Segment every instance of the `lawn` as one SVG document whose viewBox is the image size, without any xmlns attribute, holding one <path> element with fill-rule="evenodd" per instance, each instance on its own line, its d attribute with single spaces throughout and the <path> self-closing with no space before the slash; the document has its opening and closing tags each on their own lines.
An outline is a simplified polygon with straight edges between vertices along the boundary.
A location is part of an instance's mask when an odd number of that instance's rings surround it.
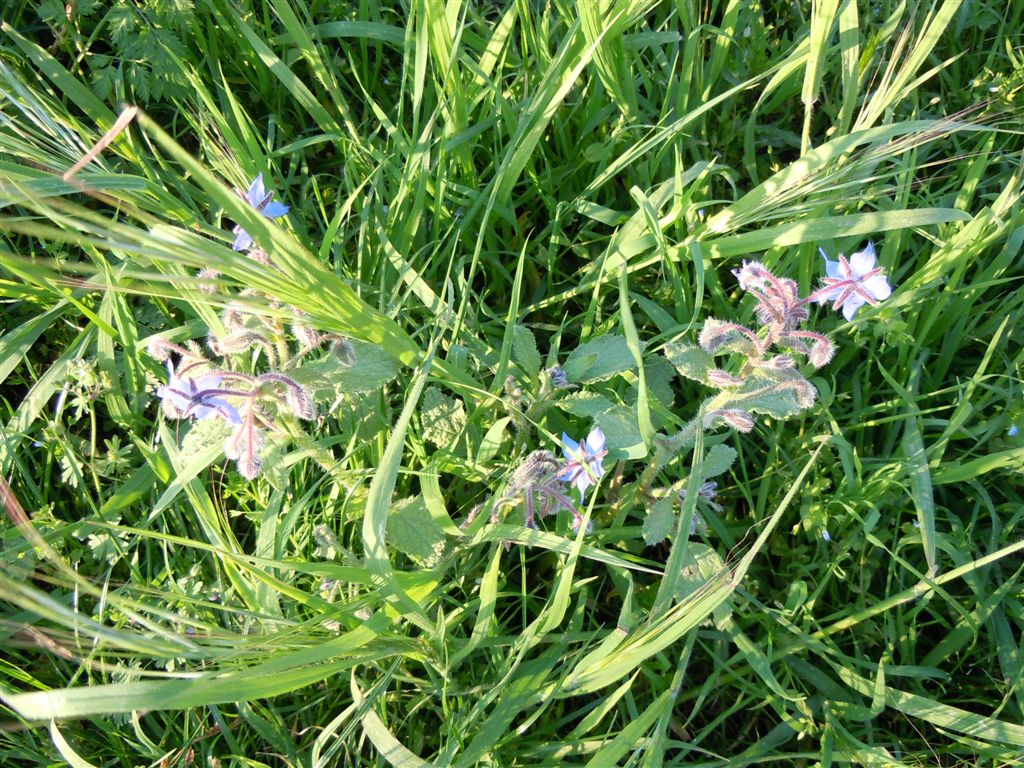
<svg viewBox="0 0 1024 768">
<path fill-rule="evenodd" d="M 11 0 L 0 28 L 0 765 L 7 766 L 596 766 L 1024 766 L 1024 0 L 404 0 L 42 0 Z"/>
</svg>

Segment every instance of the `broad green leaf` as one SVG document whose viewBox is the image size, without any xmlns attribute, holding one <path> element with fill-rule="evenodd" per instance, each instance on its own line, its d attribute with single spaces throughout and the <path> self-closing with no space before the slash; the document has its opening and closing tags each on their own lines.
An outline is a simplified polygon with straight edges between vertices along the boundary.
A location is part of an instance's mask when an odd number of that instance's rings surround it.
<svg viewBox="0 0 1024 768">
<path fill-rule="evenodd" d="M 728 445 L 722 444 L 718 444 L 711 447 L 705 455 L 702 467 L 702 478 L 707 479 L 720 475 L 728 471 L 731 467 L 737 455 L 736 450 Z"/>
<path fill-rule="evenodd" d="M 737 390 L 728 393 L 725 407 L 734 407 L 756 413 L 768 415 L 778 419 L 785 419 L 798 413 L 811 405 L 816 394 L 813 386 L 800 377 L 790 377 L 779 374 L 763 374 L 750 376 Z"/>
<path fill-rule="evenodd" d="M 420 560 L 428 560 L 439 554 L 446 536 L 435 521 L 421 496 L 401 500 L 394 503 L 387 519 L 387 539 L 394 547 L 405 554 Z"/>
<path fill-rule="evenodd" d="M 676 520 L 676 514 L 674 510 L 674 496 L 666 496 L 653 504 L 648 511 L 643 523 L 642 530 L 645 542 L 649 545 L 655 545 L 665 540 L 674 529 Z"/>
<path fill-rule="evenodd" d="M 673 385 L 676 375 L 675 370 L 666 358 L 660 357 L 653 357 L 644 363 L 645 376 L 648 392 L 656 397 L 659 402 L 667 408 L 671 408 L 674 403 L 675 396 Z"/>
<path fill-rule="evenodd" d="M 708 353 L 698 347 L 689 344 L 671 343 L 666 345 L 664 352 L 666 358 L 675 368 L 681 376 L 703 383 L 707 380 L 708 372 L 716 367 L 713 357 Z"/>
<path fill-rule="evenodd" d="M 646 450 L 643 445 L 642 437 L 636 415 L 633 410 L 625 406 L 616 406 L 611 409 L 598 414 L 593 422 L 605 433 L 607 448 L 610 452 L 621 452 L 629 458 L 641 458 L 646 455 Z"/>
<path fill-rule="evenodd" d="M 289 375 L 312 392 L 314 399 L 319 402 L 330 402 L 345 395 L 372 391 L 381 387 L 396 376 L 401 368 L 399 362 L 377 345 L 350 338 L 350 343 L 354 351 L 355 362 L 351 366 L 347 366 L 333 356 L 309 363 L 290 371 Z"/>
<path fill-rule="evenodd" d="M 457 439 L 465 427 L 467 418 L 463 403 L 448 396 L 437 387 L 431 386 L 425 390 L 421 405 L 421 423 L 424 438 L 439 448 L 448 448 Z"/>
<path fill-rule="evenodd" d="M 804 409 L 798 402 L 791 391 L 778 391 L 764 392 L 743 400 L 742 405 L 746 410 L 767 415 L 779 419 L 785 419 L 798 413 Z"/>
<path fill-rule="evenodd" d="M 516 324 L 513 329 L 512 352 L 514 360 L 521 365 L 524 370 L 532 379 L 536 379 L 539 374 L 542 363 L 534 335 L 528 328 Z"/>
<path fill-rule="evenodd" d="M 558 407 L 576 416 L 587 418 L 594 418 L 600 413 L 612 409 L 616 405 L 605 396 L 587 390 L 583 390 L 570 394 L 555 402 Z"/>
<path fill-rule="evenodd" d="M 563 367 L 570 381 L 574 383 L 588 383 L 608 378 L 618 373 L 635 368 L 635 360 L 625 338 L 614 334 L 608 334 L 594 339 L 576 348 L 569 356 Z"/>
<path fill-rule="evenodd" d="M 233 425 L 221 418 L 205 418 L 192 423 L 188 432 L 182 440 L 178 460 L 185 466 L 190 465 L 201 456 L 205 459 L 210 455 L 216 455 L 221 452 L 225 441 L 235 428 Z"/>
</svg>

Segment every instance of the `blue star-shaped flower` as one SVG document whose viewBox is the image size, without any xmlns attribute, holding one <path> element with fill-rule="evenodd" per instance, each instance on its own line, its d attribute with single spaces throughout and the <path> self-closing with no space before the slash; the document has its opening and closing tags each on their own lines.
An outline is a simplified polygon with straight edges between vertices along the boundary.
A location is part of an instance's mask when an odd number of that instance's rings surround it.
<svg viewBox="0 0 1024 768">
<path fill-rule="evenodd" d="M 245 194 L 238 193 L 260 213 L 265 217 L 272 220 L 283 216 L 291 209 L 288 205 L 272 200 L 274 192 L 266 190 L 261 172 L 254 180 Z M 236 236 L 232 248 L 237 251 L 245 250 L 253 244 L 253 239 L 241 226 L 236 226 L 233 231 Z"/>
<path fill-rule="evenodd" d="M 851 320 L 859 308 L 865 304 L 876 304 L 890 296 L 892 289 L 886 278 L 884 269 L 876 265 L 876 254 L 873 245 L 870 241 L 864 250 L 854 253 L 847 259 L 840 254 L 838 262 L 829 260 L 826 254 L 822 251 L 826 264 L 827 277 L 823 279 L 824 287 L 813 294 L 813 300 L 819 303 L 832 302 L 836 309 L 841 308 L 847 321 Z"/>
<path fill-rule="evenodd" d="M 161 400 L 166 411 L 172 418 L 185 418 L 190 416 L 200 419 L 218 415 L 235 424 L 241 424 L 242 420 L 238 410 L 219 395 L 222 378 L 215 374 L 209 374 L 200 378 L 180 377 L 175 373 L 172 363 L 168 360 L 167 365 L 169 378 L 168 383 L 157 388 L 156 393 Z"/>
<path fill-rule="evenodd" d="M 581 492 L 581 499 L 585 497 L 586 489 L 606 473 L 601 462 L 607 454 L 605 435 L 599 427 L 594 427 L 584 441 L 577 443 L 564 432 L 562 436 L 563 453 L 567 462 L 555 477 L 571 484 Z"/>
</svg>

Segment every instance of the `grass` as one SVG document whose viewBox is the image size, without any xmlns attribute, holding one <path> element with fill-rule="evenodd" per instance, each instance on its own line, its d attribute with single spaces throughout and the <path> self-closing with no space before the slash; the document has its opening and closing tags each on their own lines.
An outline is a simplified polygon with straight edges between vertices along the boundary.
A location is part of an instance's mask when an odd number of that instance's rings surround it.
<svg viewBox="0 0 1024 768">
<path fill-rule="evenodd" d="M 4 765 L 474 766 L 1017 765 L 1024 762 L 1022 436 L 1022 309 L 1021 102 L 1024 4 L 958 0 L 924 3 L 664 1 L 379 3 L 300 0 L 168 2 L 102 5 L 12 4 L 0 32 L 0 326 L 0 462 L 4 508 L 0 586 L 0 757 Z M 858 251 L 871 239 L 896 291 L 846 322 L 826 305 L 812 309 L 811 326 L 836 344 L 834 360 L 808 375 L 818 399 L 789 418 L 760 416 L 753 432 L 691 430 L 692 452 L 679 437 L 709 393 L 668 363 L 712 318 L 754 323 L 754 307 L 731 272 L 753 258 L 811 292 L 823 274 L 820 254 Z M 165 419 L 153 390 L 167 378 L 151 342 L 230 337 L 233 312 L 289 348 L 235 356 L 232 369 L 311 375 L 294 351 L 301 332 L 351 338 L 356 362 L 350 369 L 318 357 L 317 420 L 285 419 L 257 480 L 246 480 L 223 454 L 220 422 Z M 597 423 L 610 438 L 606 474 L 580 510 L 591 530 L 561 513 L 524 526 L 524 461 Z M 234 194 L 260 172 L 291 211 L 273 223 Z M 115 123 L 124 103 L 141 110 L 90 163 L 62 178 Z M 229 249 L 237 223 L 272 257 L 276 270 Z M 562 363 L 578 390 L 553 392 L 543 368 Z M 717 478 L 717 511 L 695 493 L 709 476 Z"/>
</svg>

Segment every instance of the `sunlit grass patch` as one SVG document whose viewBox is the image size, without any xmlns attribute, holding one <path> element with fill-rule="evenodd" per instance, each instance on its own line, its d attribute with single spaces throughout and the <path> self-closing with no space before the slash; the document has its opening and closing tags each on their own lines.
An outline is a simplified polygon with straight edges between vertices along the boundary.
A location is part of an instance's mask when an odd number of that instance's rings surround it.
<svg viewBox="0 0 1024 768">
<path fill-rule="evenodd" d="M 1024 751 L 1021 684 L 1022 337 L 1021 8 L 986 4 L 655 2 L 356 4 L 283 0 L 241 5 L 210 2 L 14 7 L 0 32 L 0 284 L 4 301 L 0 357 L 0 467 L 3 486 L 0 756 L 12 764 L 481 765 L 1007 765 Z"/>
</svg>

